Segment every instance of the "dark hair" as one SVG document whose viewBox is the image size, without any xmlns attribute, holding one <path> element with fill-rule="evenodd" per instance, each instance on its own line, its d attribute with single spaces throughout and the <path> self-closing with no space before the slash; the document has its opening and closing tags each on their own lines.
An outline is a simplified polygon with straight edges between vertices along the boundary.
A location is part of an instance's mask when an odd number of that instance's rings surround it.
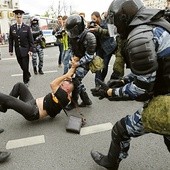
<svg viewBox="0 0 170 170">
<path fill-rule="evenodd" d="M 65 20 L 69 17 L 65 15 L 65 16 L 62 17 L 62 20 Z"/>
<path fill-rule="evenodd" d="M 95 15 L 95 16 L 100 18 L 100 13 L 98 11 L 94 11 L 91 15 L 91 16 L 94 15 Z"/>
<path fill-rule="evenodd" d="M 62 16 L 60 15 L 56 18 L 62 18 Z"/>
</svg>

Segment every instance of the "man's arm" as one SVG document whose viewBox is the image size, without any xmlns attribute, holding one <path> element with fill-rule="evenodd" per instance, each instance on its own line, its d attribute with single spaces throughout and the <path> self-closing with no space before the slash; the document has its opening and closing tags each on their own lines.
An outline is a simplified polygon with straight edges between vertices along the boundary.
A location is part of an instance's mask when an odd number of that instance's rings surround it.
<svg viewBox="0 0 170 170">
<path fill-rule="evenodd" d="M 72 77 L 74 73 L 76 68 L 73 68 L 73 67 L 69 69 L 67 73 L 55 79 L 50 83 L 50 87 L 51 87 L 53 93 L 55 93 L 57 89 L 58 89 L 62 82 L 63 81 L 67 79 L 71 79 L 71 77 Z"/>
<path fill-rule="evenodd" d="M 99 97 L 99 99 L 107 98 L 110 100 L 116 101 L 131 100 L 144 101 L 148 100 L 151 96 L 149 95 L 152 95 L 154 83 L 155 82 L 156 74 L 154 71 L 153 73 L 145 75 L 140 76 L 136 76 L 134 79 L 134 81 L 127 83 L 122 81 L 122 86 L 120 87 L 114 88 L 116 87 L 110 88 L 108 88 L 110 87 L 99 80 L 98 79 L 98 83 L 101 85 L 99 89 L 97 90 L 91 90 L 93 95 Z M 125 78 L 124 80 L 126 80 Z"/>
<path fill-rule="evenodd" d="M 30 47 L 29 52 L 34 52 L 34 42 L 33 35 L 31 31 L 31 29 L 28 25 L 28 39 L 29 45 Z"/>
<path fill-rule="evenodd" d="M 10 26 L 9 35 L 9 51 L 10 55 L 13 55 L 13 41 L 12 30 Z"/>
</svg>

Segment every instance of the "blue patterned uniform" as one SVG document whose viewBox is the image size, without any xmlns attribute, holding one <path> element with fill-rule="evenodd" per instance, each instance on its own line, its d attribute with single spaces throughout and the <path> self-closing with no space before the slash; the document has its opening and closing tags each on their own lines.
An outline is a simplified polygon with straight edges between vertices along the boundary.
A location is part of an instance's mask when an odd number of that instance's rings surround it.
<svg viewBox="0 0 170 170">
<path fill-rule="evenodd" d="M 156 27 L 154 28 L 153 29 L 154 41 L 156 49 L 157 55 L 157 59 L 163 58 L 170 57 L 170 35 L 164 28 L 160 27 Z M 141 114 L 143 110 L 143 108 L 141 108 L 132 115 L 129 115 L 124 118 L 126 129 L 128 133 L 129 137 L 136 137 L 145 134 L 145 133 L 141 118 Z M 140 88 L 134 84 L 134 81 L 127 83 L 123 88 L 117 88 L 115 93 L 119 96 L 129 96 L 133 99 L 134 99 L 141 95 L 142 94 L 143 94 L 147 91 L 144 89 Z M 141 81 L 145 83 L 151 83 L 155 82 L 156 78 L 156 72 L 151 73 L 146 75 L 141 75 L 139 76 L 132 73 L 126 76 L 127 79 L 132 80 L 132 77 L 136 78 Z M 122 152 L 120 153 L 119 158 L 122 159 L 127 157 L 127 152 L 123 152 L 123 151 L 125 148 L 129 148 L 130 144 L 130 138 L 126 141 L 121 141 Z M 170 137 L 166 137 L 169 139 L 170 139 Z"/>
</svg>

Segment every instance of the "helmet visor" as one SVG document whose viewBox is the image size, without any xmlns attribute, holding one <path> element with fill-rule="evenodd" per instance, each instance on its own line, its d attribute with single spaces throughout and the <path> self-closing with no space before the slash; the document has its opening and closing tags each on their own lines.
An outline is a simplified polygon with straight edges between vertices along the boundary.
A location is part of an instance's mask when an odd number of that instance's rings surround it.
<svg viewBox="0 0 170 170">
<path fill-rule="evenodd" d="M 68 36 L 71 38 L 75 38 L 79 36 L 79 30 L 77 25 L 75 26 L 71 29 L 67 29 Z"/>
</svg>

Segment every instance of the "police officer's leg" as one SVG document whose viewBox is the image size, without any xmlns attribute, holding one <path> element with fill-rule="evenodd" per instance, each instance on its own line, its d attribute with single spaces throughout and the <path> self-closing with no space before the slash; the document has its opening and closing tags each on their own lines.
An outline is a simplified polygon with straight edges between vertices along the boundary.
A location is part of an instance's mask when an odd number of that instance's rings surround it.
<svg viewBox="0 0 170 170">
<path fill-rule="evenodd" d="M 29 70 L 29 56 L 25 56 L 27 57 L 22 57 L 22 61 L 23 73 L 23 79 L 24 83 L 28 83 L 30 79 L 30 75 L 31 77 Z"/>
<path fill-rule="evenodd" d="M 124 76 L 125 63 L 123 57 L 119 54 L 117 55 L 116 53 L 115 58 L 115 59 L 113 67 L 113 73 L 111 75 L 110 79 L 118 79 Z"/>
<path fill-rule="evenodd" d="M 79 105 L 79 107 L 85 107 L 93 104 L 92 103 L 92 102 L 89 97 L 86 91 L 86 89 L 84 85 L 84 83 L 83 85 L 81 81 L 80 90 L 80 97 L 82 101 Z"/>
<path fill-rule="evenodd" d="M 116 170 L 118 169 L 120 161 L 128 156 L 128 152 L 130 145 L 130 137 L 137 137 L 142 135 L 145 134 L 143 126 L 141 120 L 141 111 L 137 111 L 131 116 L 127 116 L 124 118 L 123 118 L 114 125 L 112 129 L 112 140 L 111 142 L 109 151 L 107 156 L 105 156 L 102 154 L 96 151 L 92 151 L 91 154 L 92 157 L 95 162 L 99 165 L 109 169 Z"/>
<path fill-rule="evenodd" d="M 104 61 L 104 68 L 102 69 L 101 76 L 101 80 L 104 81 L 108 72 L 108 67 L 110 60 L 112 56 L 112 54 L 108 54 L 107 56 L 106 53 L 103 57 Z"/>
<path fill-rule="evenodd" d="M 164 138 L 164 142 L 167 147 L 167 148 L 170 153 L 170 136 L 163 136 Z"/>
<path fill-rule="evenodd" d="M 95 88 L 98 88 L 100 85 L 97 80 L 98 79 L 102 80 L 101 74 L 101 70 L 97 71 L 95 73 Z"/>
<path fill-rule="evenodd" d="M 37 52 L 35 52 L 34 54 L 33 52 L 32 58 L 32 62 L 34 74 L 37 75 L 38 71 L 37 73 Z"/>
<path fill-rule="evenodd" d="M 38 52 L 39 62 L 38 66 L 39 70 L 38 69 L 39 73 L 39 74 L 43 75 L 44 73 L 42 70 L 43 66 L 43 62 L 44 54 L 43 49 L 40 47 L 38 47 Z"/>
<path fill-rule="evenodd" d="M 91 105 L 92 103 L 92 102 L 89 97 L 86 91 L 86 89 L 83 83 L 82 84 L 82 79 L 86 76 L 89 70 L 84 67 L 78 67 L 76 71 L 76 77 L 78 77 L 80 82 L 79 87 L 78 87 L 81 100 L 82 100 L 81 104 L 79 104 L 79 107 L 86 107 L 87 105 Z"/>
</svg>

